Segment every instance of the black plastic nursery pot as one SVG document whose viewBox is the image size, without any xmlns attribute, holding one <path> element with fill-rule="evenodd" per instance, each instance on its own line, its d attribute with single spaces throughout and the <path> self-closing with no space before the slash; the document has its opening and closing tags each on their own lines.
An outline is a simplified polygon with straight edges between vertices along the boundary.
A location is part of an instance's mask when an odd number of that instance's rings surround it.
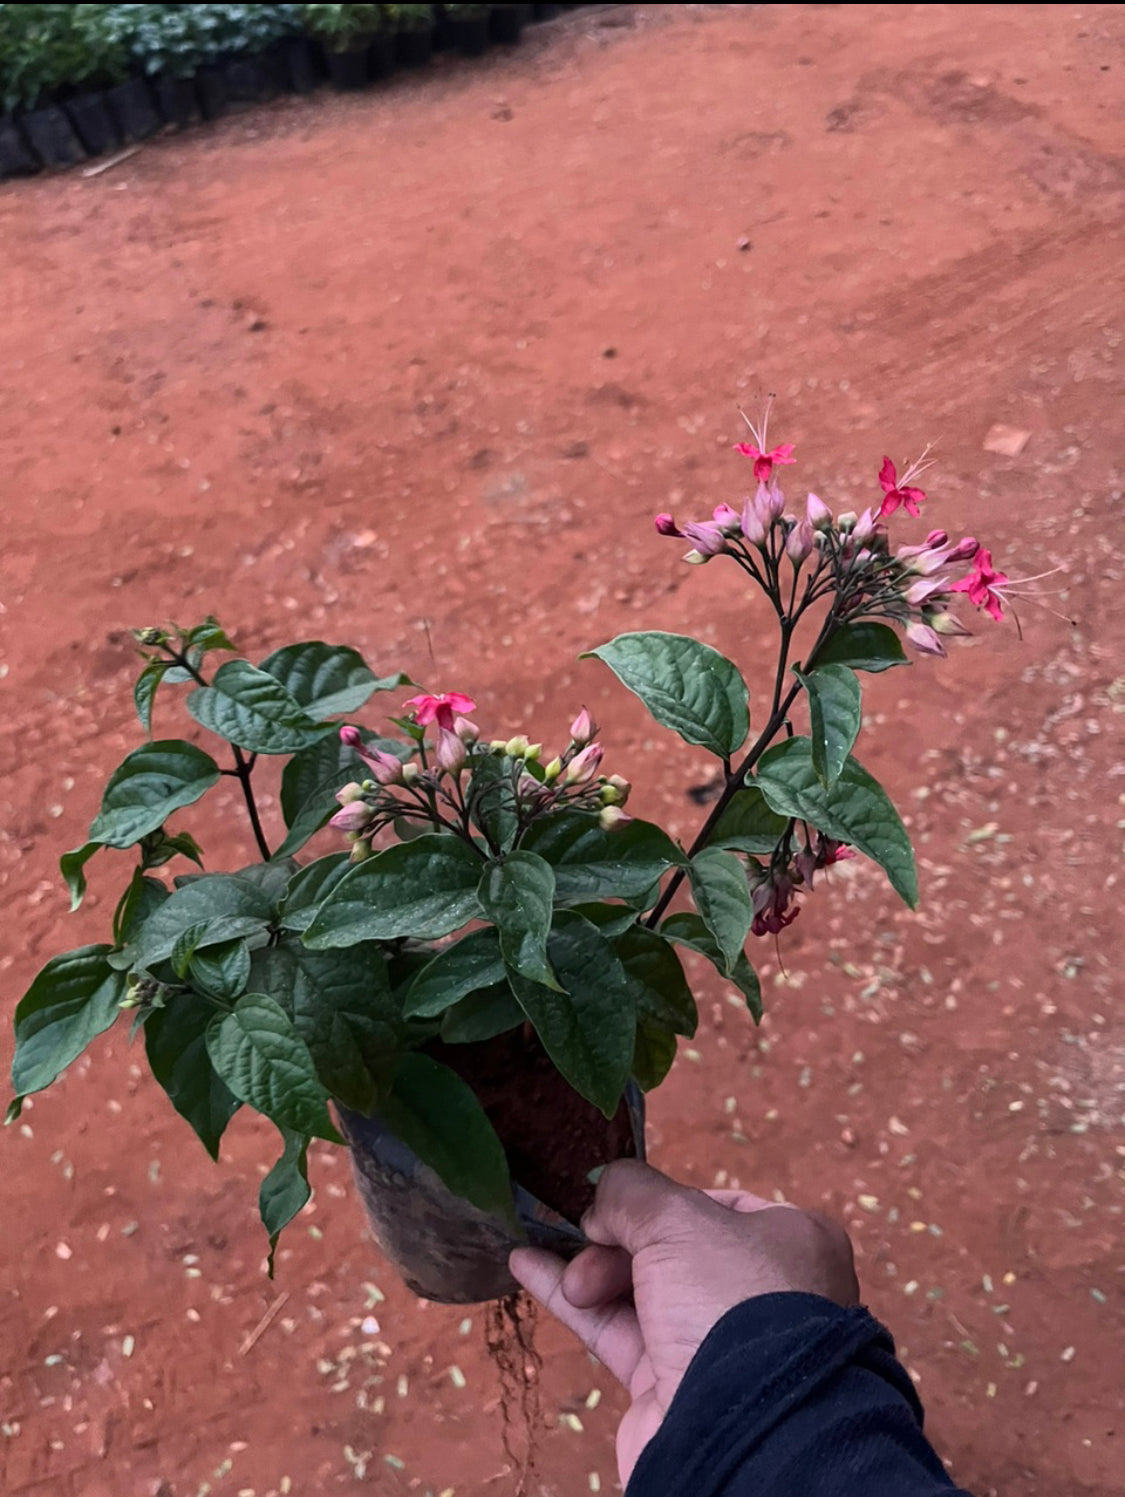
<svg viewBox="0 0 1125 1497">
<path fill-rule="evenodd" d="M 434 28 L 428 27 L 398 32 L 394 39 L 396 59 L 398 64 L 405 67 L 419 67 L 428 64 L 431 60 L 434 48 Z"/>
<path fill-rule="evenodd" d="M 49 106 L 21 116 L 20 125 L 32 149 L 45 166 L 63 167 L 73 165 L 85 159 L 85 152 L 65 112 L 58 106 Z"/>
<path fill-rule="evenodd" d="M 74 96 L 66 101 L 64 108 L 87 154 L 97 156 L 117 149 L 121 144 L 121 137 L 117 125 L 109 108 L 105 94 L 100 91 L 91 91 Z"/>
<path fill-rule="evenodd" d="M 284 60 L 288 75 L 288 86 L 294 92 L 300 95 L 307 95 L 315 90 L 318 80 L 317 60 L 308 38 L 301 36 L 285 38 L 279 47 Z"/>
<path fill-rule="evenodd" d="M 139 78 L 132 78 L 113 87 L 107 94 L 108 103 L 123 138 L 129 141 L 142 141 L 156 134 L 161 127 L 162 121 L 157 111 L 152 93 L 146 81 Z"/>
<path fill-rule="evenodd" d="M 223 74 L 217 67 L 207 66 L 199 70 L 195 78 L 195 86 L 203 118 L 209 121 L 219 118 L 226 113 L 228 102 L 227 93 Z"/>
<path fill-rule="evenodd" d="M 382 32 L 374 35 L 371 39 L 368 51 L 368 75 L 371 80 L 377 80 L 385 77 L 395 70 L 396 63 L 396 55 L 394 35 L 388 32 Z"/>
<path fill-rule="evenodd" d="M 487 15 L 469 17 L 455 16 L 447 18 L 451 31 L 453 47 L 463 56 L 474 57 L 483 55 L 487 48 L 489 39 L 489 19 Z"/>
<path fill-rule="evenodd" d="M 326 51 L 326 60 L 329 78 L 334 87 L 341 90 L 355 90 L 365 88 L 369 80 L 368 67 L 368 46 L 364 44 L 345 51 Z"/>
<path fill-rule="evenodd" d="M 229 102 L 266 102 L 275 98 L 281 90 L 275 71 L 267 64 L 263 55 L 236 54 L 223 59 L 218 65 Z"/>
<path fill-rule="evenodd" d="M 518 43 L 524 26 L 531 18 L 531 6 L 524 4 L 500 4 L 492 7 L 488 17 L 488 29 L 491 40 L 503 45 L 513 45 Z"/>
<path fill-rule="evenodd" d="M 528 1243 L 572 1258 L 586 1243 L 577 1221 L 594 1196 L 589 1172 L 620 1157 L 644 1157 L 644 1098 L 631 1082 L 616 1116 L 610 1121 L 573 1091 L 542 1053 L 529 1055 L 519 1030 L 486 1043 L 441 1047 L 441 1059 L 471 1081 L 509 1156 L 518 1226 L 457 1196 L 382 1122 L 337 1106 L 340 1128 L 350 1148 L 357 1188 L 375 1239 L 406 1284 L 418 1296 L 445 1303 L 476 1303 L 505 1296 L 518 1288 L 507 1267 L 511 1248 Z"/>
<path fill-rule="evenodd" d="M 154 79 L 154 88 L 159 109 L 166 122 L 183 128 L 201 118 L 201 106 L 194 79 L 190 77 L 180 78 L 163 74 Z"/>
<path fill-rule="evenodd" d="M 40 168 L 40 162 L 30 148 L 17 125 L 10 115 L 2 115 L 0 119 L 0 180 L 12 177 L 34 175 Z"/>
</svg>

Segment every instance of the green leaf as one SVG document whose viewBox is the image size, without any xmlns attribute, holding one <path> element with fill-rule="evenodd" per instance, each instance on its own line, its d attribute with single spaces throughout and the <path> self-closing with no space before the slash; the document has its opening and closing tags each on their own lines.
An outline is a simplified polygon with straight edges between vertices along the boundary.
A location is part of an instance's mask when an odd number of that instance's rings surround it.
<svg viewBox="0 0 1125 1497">
<path fill-rule="evenodd" d="M 674 1033 L 690 1038 L 695 1034 L 698 1021 L 697 1007 L 678 956 L 666 937 L 648 928 L 635 926 L 613 939 L 612 945 L 627 975 L 639 1020 L 650 1020 Z"/>
<path fill-rule="evenodd" d="M 155 1078 L 167 1094 L 177 1112 L 188 1121 L 213 1159 L 218 1159 L 221 1137 L 228 1123 L 241 1104 L 214 1069 L 207 1051 L 206 1030 L 216 1014 L 213 1004 L 192 992 L 175 994 L 164 1007 L 151 1010 L 144 1027 L 144 1043 L 149 1064 Z"/>
<path fill-rule="evenodd" d="M 353 747 L 341 743 L 336 734 L 331 734 L 292 757 L 286 764 L 282 775 L 280 799 L 281 810 L 289 833 L 273 857 L 281 858 L 295 853 L 320 829 L 339 808 L 334 796 L 345 784 L 364 780 L 368 772 Z M 405 762 L 411 751 L 400 740 L 384 739 L 364 733 L 364 743 L 371 748 L 394 755 Z"/>
<path fill-rule="evenodd" d="M 561 912 L 548 942 L 548 956 L 564 991 L 558 992 L 509 972 L 509 983 L 522 1009 L 533 1024 L 551 1060 L 575 1090 L 612 1119 L 631 1071 L 637 1012 L 629 979 L 613 947 L 592 924 L 570 912 Z"/>
<path fill-rule="evenodd" d="M 207 1033 L 207 1050 L 213 1065 L 235 1096 L 271 1119 L 277 1126 L 335 1142 L 341 1141 L 327 1111 L 327 1094 L 317 1076 L 313 1057 L 278 1001 L 264 994 L 249 993 L 243 996 L 230 1014 L 213 1022 Z"/>
<path fill-rule="evenodd" d="M 236 647 L 230 640 L 213 615 L 208 615 L 203 622 L 189 630 L 185 638 L 185 645 L 197 652 L 200 659 L 205 652 L 214 649 L 234 651 Z"/>
<path fill-rule="evenodd" d="M 70 908 L 72 912 L 80 906 L 85 895 L 87 884 L 84 868 L 86 863 L 103 844 L 99 841 L 89 841 L 81 847 L 65 853 L 60 857 L 60 870 L 70 892 L 71 899 Z"/>
<path fill-rule="evenodd" d="M 320 904 L 328 894 L 346 875 L 352 866 L 348 854 L 341 852 L 318 859 L 299 870 L 287 885 L 277 924 L 283 929 L 302 931 L 307 928 Z"/>
<path fill-rule="evenodd" d="M 794 668 L 794 673 L 805 689 L 809 705 L 813 764 L 821 783 L 829 788 L 838 778 L 859 733 L 862 716 L 862 693 L 858 679 L 851 669 L 843 665 L 828 664 L 806 673 Z"/>
<path fill-rule="evenodd" d="M 130 882 L 118 903 L 114 916 L 113 935 L 115 947 L 122 947 L 169 896 L 169 892 L 165 885 L 157 879 L 146 877 L 142 869 L 137 867 Z"/>
<path fill-rule="evenodd" d="M 506 970 L 501 951 L 499 934 L 494 927 L 486 927 L 472 932 L 436 955 L 417 975 L 406 992 L 402 1008 L 407 1017 L 437 1017 L 468 994 L 504 983 Z"/>
<path fill-rule="evenodd" d="M 697 952 L 705 957 L 742 992 L 755 1023 L 760 1023 L 763 1012 L 760 985 L 756 972 L 744 953 L 739 956 L 729 974 L 724 971 L 725 957 L 699 915 L 692 912 L 680 912 L 667 917 L 660 927 L 660 932 L 668 939 Z"/>
<path fill-rule="evenodd" d="M 524 1022 L 524 1014 L 506 981 L 463 996 L 443 1013 L 441 1027 L 441 1039 L 448 1044 L 474 1043 L 485 1041 L 512 1030 Z"/>
<path fill-rule="evenodd" d="M 113 1024 L 125 993 L 125 978 L 108 965 L 109 946 L 93 944 L 53 957 L 40 971 L 14 1012 L 15 1047 L 10 1080 L 20 1098 L 48 1087 L 93 1041 Z"/>
<path fill-rule="evenodd" d="M 368 939 L 388 940 L 403 936 L 437 938 L 452 932 L 480 913 L 476 892 L 483 864 L 478 852 L 455 836 L 434 833 L 404 844 L 397 844 L 354 866 L 326 898 L 302 937 L 312 950 L 346 946 Z"/>
<path fill-rule="evenodd" d="M 555 880 L 551 865 L 530 851 L 514 851 L 501 863 L 490 864 L 482 875 L 478 889 L 478 899 L 485 918 L 493 922 L 499 933 L 500 949 L 507 967 L 525 978 L 556 990 L 560 987 L 547 958 L 546 943 L 552 920 Z"/>
<path fill-rule="evenodd" d="M 769 808 L 760 790 L 754 784 L 736 791 L 722 813 L 707 845 L 750 854 L 771 854 L 788 826 L 788 818 L 779 816 Z"/>
<path fill-rule="evenodd" d="M 319 640 L 290 645 L 278 650 L 261 662 L 258 669 L 274 677 L 310 718 L 318 721 L 337 714 L 353 712 L 364 705 L 375 692 L 393 689 L 410 681 L 402 672 L 380 679 L 371 672 L 358 652 L 350 647 L 329 645 Z"/>
<path fill-rule="evenodd" d="M 518 829 L 519 819 L 513 780 L 513 761 L 502 755 L 473 756 L 467 799 L 473 821 L 490 843 L 503 854 L 511 849 Z"/>
<path fill-rule="evenodd" d="M 170 957 L 180 937 L 194 925 L 206 923 L 209 943 L 250 936 L 264 930 L 275 913 L 269 894 L 241 875 L 211 874 L 195 877 L 174 892 L 149 915 L 130 942 L 127 953 L 133 966 L 146 969 Z"/>
<path fill-rule="evenodd" d="M 220 777 L 219 767 L 210 756 L 189 742 L 178 740 L 163 740 L 144 745 L 128 755 L 110 778 L 103 798 L 101 810 L 90 827 L 90 839 L 114 848 L 127 848 L 160 826 L 171 813 L 197 801 Z"/>
<path fill-rule="evenodd" d="M 268 1234 L 269 1244 L 267 1263 L 267 1275 L 273 1279 L 275 1250 L 281 1232 L 301 1211 L 311 1197 L 307 1174 L 307 1152 L 309 1140 L 305 1135 L 281 1128 L 284 1145 L 283 1153 L 261 1183 L 259 1194 L 259 1214 Z"/>
<path fill-rule="evenodd" d="M 535 853 L 554 868 L 557 902 L 611 897 L 630 898 L 645 894 L 670 867 L 685 863 L 685 855 L 658 826 L 637 819 L 608 832 L 599 826 L 596 814 L 570 811 L 534 823 L 521 843 L 522 850 Z"/>
<path fill-rule="evenodd" d="M 312 1056 L 319 1079 L 332 1096 L 355 1110 L 370 1116 L 396 1048 L 400 1048 L 405 1031 L 398 1002 L 392 997 L 384 949 L 371 941 L 340 952 L 313 952 L 294 944 L 271 949 L 254 962 L 253 982 L 274 997 L 292 1018 L 295 1029 Z"/>
<path fill-rule="evenodd" d="M 146 736 L 151 733 L 151 721 L 154 702 L 157 690 L 168 668 L 169 662 L 162 659 L 154 659 L 148 661 L 140 673 L 134 687 L 134 702 L 138 717 Z"/>
<path fill-rule="evenodd" d="M 604 661 L 628 689 L 638 696 L 656 720 L 679 734 L 687 743 L 704 747 L 722 758 L 729 758 L 745 740 L 749 727 L 748 689 L 736 666 L 713 648 L 691 637 L 660 632 L 626 633 L 588 653 Z"/>
<path fill-rule="evenodd" d="M 612 939 L 635 926 L 638 918 L 637 910 L 620 904 L 608 903 L 581 903 L 572 906 L 573 912 L 588 920 L 598 928 L 605 937 Z"/>
<path fill-rule="evenodd" d="M 248 945 L 245 939 L 234 939 L 195 948 L 189 957 L 187 975 L 192 985 L 215 997 L 230 1002 L 238 998 L 246 989 L 250 973 L 251 959 Z"/>
<path fill-rule="evenodd" d="M 837 781 L 827 790 L 817 777 L 809 738 L 796 736 L 769 749 L 758 763 L 756 780 L 771 807 L 780 814 L 800 818 L 830 837 L 853 845 L 882 867 L 895 890 L 912 909 L 918 905 L 917 875 L 910 838 L 886 792 L 853 757 L 848 757 Z"/>
<path fill-rule="evenodd" d="M 187 708 L 196 721 L 228 741 L 252 752 L 267 754 L 297 753 L 333 730 L 311 720 L 296 700 L 273 675 L 254 667 L 244 660 L 225 662 L 216 673 L 210 686 L 198 688 L 187 697 Z"/>
<path fill-rule="evenodd" d="M 898 635 L 887 625 L 872 621 L 859 621 L 841 626 L 815 655 L 817 668 L 828 664 L 843 665 L 855 670 L 863 669 L 871 673 L 879 673 L 899 664 L 909 663 Z"/>
<path fill-rule="evenodd" d="M 202 849 L 189 832 L 167 834 L 161 829 L 143 839 L 142 856 L 142 868 L 147 871 L 164 865 L 177 855 L 184 856 L 202 868 Z"/>
<path fill-rule="evenodd" d="M 723 975 L 730 977 L 748 936 L 753 919 L 753 906 L 745 869 L 735 854 L 724 850 L 708 847 L 695 856 L 688 869 L 695 905 L 721 953 Z"/>
<path fill-rule="evenodd" d="M 677 1041 L 675 1035 L 653 1021 L 641 1019 L 638 1023 L 636 1032 L 632 1073 L 639 1086 L 646 1092 L 653 1090 L 665 1079 L 675 1059 L 677 1048 Z"/>
<path fill-rule="evenodd" d="M 487 1213 L 501 1216 L 513 1224 L 515 1217 L 509 1169 L 503 1147 L 472 1089 L 449 1068 L 418 1052 L 408 1052 L 398 1057 L 391 1093 L 380 1106 L 380 1116 L 413 1152 L 436 1172 L 447 1188 Z"/>
<path fill-rule="evenodd" d="M 289 883 L 301 868 L 294 857 L 283 858 L 275 854 L 270 861 L 258 861 L 237 870 L 235 876 L 259 891 L 274 913 L 284 896 Z"/>
</svg>

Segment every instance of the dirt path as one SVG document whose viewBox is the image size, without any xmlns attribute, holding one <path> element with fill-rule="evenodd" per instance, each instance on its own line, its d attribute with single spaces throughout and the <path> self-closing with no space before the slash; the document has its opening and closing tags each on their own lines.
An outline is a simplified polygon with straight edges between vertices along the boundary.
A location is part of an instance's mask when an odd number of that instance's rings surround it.
<svg viewBox="0 0 1125 1497">
<path fill-rule="evenodd" d="M 733 576 L 682 568 L 649 529 L 653 510 L 707 505 L 739 493 L 734 404 L 779 391 L 778 438 L 799 442 L 800 482 L 842 507 L 870 492 L 878 459 L 941 441 L 931 521 L 982 535 L 1015 576 L 1060 565 L 1075 628 L 1029 610 L 1024 635 L 984 628 L 949 661 L 877 678 L 865 757 L 907 807 L 921 855 L 924 909 L 912 918 L 862 869 L 791 928 L 784 977 L 762 949 L 769 1015 L 758 1033 L 715 992 L 702 1033 L 652 1107 L 652 1155 L 683 1178 L 776 1188 L 850 1220 L 871 1305 L 890 1322 L 928 1406 L 931 1434 L 966 1487 L 1007 1497 L 1109 1497 L 1121 1485 L 1125 1316 L 1125 1030 L 1120 1001 L 1120 841 L 1123 789 L 1121 337 L 1124 23 L 1118 6 L 622 7 L 540 28 L 520 50 L 357 97 L 292 100 L 159 144 L 93 181 L 74 174 L 0 190 L 3 500 L 0 848 L 5 1006 L 56 947 L 98 937 L 107 918 L 106 868 L 81 914 L 68 920 L 54 859 L 81 840 L 105 773 L 131 742 L 127 625 L 216 611 L 253 655 L 290 636 L 357 642 L 377 664 L 473 692 L 487 721 L 551 737 L 585 698 L 645 809 L 691 829 L 698 759 L 672 751 L 578 651 L 628 626 L 693 629 L 746 660 L 757 628 Z M 116 1036 L 2 1138 L 5 1201 L 0 1309 L 0 1487 L 22 1497 L 271 1497 L 351 1489 L 478 1496 L 509 1491 L 481 1318 L 411 1301 L 364 1240 L 344 1160 L 317 1151 L 315 1206 L 288 1237 L 274 1286 L 266 1283 L 252 1197 L 274 1142 L 240 1119 L 215 1170 Z M 616 1391 L 562 1332 L 549 1332 L 543 1488 L 562 1497 L 612 1488 Z M 1018 458 L 983 450 L 994 422 L 1031 432 Z M 234 805 L 205 844 L 214 866 L 236 849 Z M 242 1345 L 279 1293 L 288 1297 L 252 1349 Z"/>
</svg>

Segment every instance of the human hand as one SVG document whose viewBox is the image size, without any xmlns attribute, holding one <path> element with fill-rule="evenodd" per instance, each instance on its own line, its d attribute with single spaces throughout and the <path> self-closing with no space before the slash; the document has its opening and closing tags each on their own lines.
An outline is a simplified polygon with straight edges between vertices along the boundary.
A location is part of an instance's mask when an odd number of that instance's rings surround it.
<svg viewBox="0 0 1125 1497">
<path fill-rule="evenodd" d="M 823 1217 L 739 1191 L 704 1192 L 682 1186 L 638 1160 L 610 1163 L 599 1179 L 595 1202 L 581 1224 L 591 1244 L 569 1263 L 542 1249 L 520 1248 L 511 1253 L 511 1271 L 520 1284 L 575 1333 L 629 1391 L 632 1402 L 617 1431 L 617 1456 L 622 1485 L 626 1484 L 641 1451 L 656 1432 L 694 1354 L 710 1330 L 729 1309 L 751 1297 L 784 1291 L 820 1294 L 845 1307 L 859 1301 L 850 1241 L 841 1227 Z"/>
</svg>

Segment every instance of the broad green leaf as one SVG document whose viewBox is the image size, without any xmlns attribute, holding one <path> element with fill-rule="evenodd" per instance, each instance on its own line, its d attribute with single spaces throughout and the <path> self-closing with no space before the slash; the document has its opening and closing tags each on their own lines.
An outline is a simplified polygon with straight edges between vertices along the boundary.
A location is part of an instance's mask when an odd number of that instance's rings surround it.
<svg viewBox="0 0 1125 1497">
<path fill-rule="evenodd" d="M 40 971 L 14 1012 L 15 1050 L 11 1070 L 12 1085 L 20 1098 L 49 1086 L 98 1036 L 113 1024 L 126 990 L 124 976 L 110 967 L 107 960 L 111 947 L 93 944 L 53 957 Z"/>
<path fill-rule="evenodd" d="M 169 1097 L 177 1112 L 189 1122 L 212 1158 L 218 1159 L 221 1137 L 228 1123 L 241 1104 L 214 1069 L 207 1051 L 206 1032 L 216 1013 L 214 1005 L 196 994 L 187 992 L 173 995 L 165 1007 L 152 1009 L 144 1025 L 144 1043 L 149 1064 L 154 1076 Z"/>
<path fill-rule="evenodd" d="M 72 912 L 80 906 L 87 888 L 85 865 L 103 844 L 99 841 L 89 841 L 81 847 L 65 853 L 60 857 L 60 870 L 70 892 L 71 899 L 70 908 Z"/>
<path fill-rule="evenodd" d="M 501 953 L 508 968 L 525 978 L 557 990 L 559 985 L 548 960 L 546 945 L 552 919 L 555 881 L 551 865 L 531 852 L 518 850 L 509 854 L 503 862 L 487 865 L 478 888 L 478 899 L 485 918 L 493 922 L 498 931 Z"/>
<path fill-rule="evenodd" d="M 444 1012 L 441 1023 L 441 1039 L 448 1044 L 474 1043 L 488 1040 L 514 1029 L 525 1021 L 525 1016 L 506 981 L 463 996 Z"/>
<path fill-rule="evenodd" d="M 862 715 L 862 691 L 855 673 L 848 666 L 829 664 L 820 666 L 808 673 L 795 669 L 794 673 L 805 689 L 809 704 L 813 764 L 821 783 L 829 788 L 838 778 L 859 733 Z"/>
<path fill-rule="evenodd" d="M 163 740 L 144 745 L 128 755 L 110 778 L 103 798 L 101 810 L 90 827 L 90 840 L 117 848 L 127 848 L 160 826 L 172 812 L 196 802 L 220 777 L 219 767 L 210 756 L 189 742 L 178 740 Z"/>
<path fill-rule="evenodd" d="M 502 854 L 510 851 L 516 835 L 519 821 L 513 779 L 513 762 L 504 756 L 478 756 L 473 757 L 471 777 L 468 784 L 467 799 L 472 819 L 492 847 Z M 523 763 L 516 773 L 523 773 Z"/>
<path fill-rule="evenodd" d="M 266 892 L 239 875 L 213 874 L 197 876 L 174 892 L 149 915 L 130 942 L 126 952 L 135 968 L 148 968 L 171 957 L 177 941 L 190 927 L 203 922 L 208 925 L 208 938 L 211 943 L 250 936 L 265 929 L 274 912 L 273 903 Z"/>
<path fill-rule="evenodd" d="M 721 971 L 729 978 L 748 938 L 753 918 L 753 906 L 745 869 L 734 853 L 709 847 L 698 853 L 689 866 L 689 877 L 695 903 L 722 956 Z"/>
<path fill-rule="evenodd" d="M 406 1016 L 437 1017 L 467 995 L 504 982 L 506 970 L 501 952 L 499 935 L 494 927 L 486 927 L 472 932 L 436 955 L 417 975 L 405 995 L 403 1010 Z"/>
<path fill-rule="evenodd" d="M 677 1043 L 675 1035 L 656 1022 L 642 1018 L 637 1025 L 632 1073 L 639 1086 L 646 1092 L 653 1090 L 665 1079 L 676 1057 Z"/>
<path fill-rule="evenodd" d="M 324 825 L 339 807 L 335 799 L 335 793 L 348 783 L 364 780 L 369 773 L 353 748 L 340 742 L 337 734 L 332 733 L 293 756 L 286 764 L 282 774 L 280 805 L 289 834 L 273 856 L 283 858 L 296 852 Z M 400 741 L 364 734 L 364 741 L 371 748 L 397 756 L 405 761 L 411 749 Z"/>
<path fill-rule="evenodd" d="M 162 866 L 178 855 L 186 857 L 202 868 L 202 849 L 189 832 L 167 834 L 162 828 L 142 839 L 142 868 L 146 871 Z"/>
<path fill-rule="evenodd" d="M 247 940 L 235 939 L 213 944 L 207 944 L 194 948 L 188 960 L 187 976 L 192 985 L 220 999 L 231 1002 L 238 998 L 246 989 L 250 973 L 251 959 Z"/>
<path fill-rule="evenodd" d="M 910 837 L 885 791 L 853 757 L 848 757 L 837 781 L 828 789 L 821 784 L 814 766 L 810 739 L 797 736 L 768 749 L 756 769 L 756 780 L 771 807 L 780 814 L 800 818 L 830 837 L 853 845 L 882 867 L 895 890 L 912 909 L 918 905 L 917 877 Z"/>
<path fill-rule="evenodd" d="M 335 1142 L 341 1141 L 327 1111 L 327 1094 L 317 1075 L 312 1057 L 280 1003 L 265 994 L 245 994 L 230 1014 L 213 1022 L 205 1037 L 211 1062 L 234 1095 L 274 1121 L 277 1126 Z"/>
<path fill-rule="evenodd" d="M 368 939 L 387 940 L 405 936 L 435 938 L 451 933 L 480 913 L 476 892 L 482 869 L 482 859 L 470 845 L 449 834 L 428 834 L 409 843 L 395 845 L 354 866 L 325 899 L 304 934 L 304 943 L 312 949 L 343 947 Z"/>
<path fill-rule="evenodd" d="M 698 1021 L 697 1008 L 678 956 L 668 940 L 657 932 L 644 927 L 634 926 L 613 939 L 611 943 L 628 977 L 639 1019 L 652 1021 L 674 1033 L 690 1038 L 695 1034 Z"/>
<path fill-rule="evenodd" d="M 596 814 L 570 811 L 534 823 L 521 843 L 522 850 L 535 853 L 554 868 L 557 902 L 615 897 L 628 898 L 645 894 L 670 867 L 686 862 L 684 854 L 658 826 L 637 819 L 608 832 L 599 826 Z"/>
<path fill-rule="evenodd" d="M 609 903 L 581 903 L 572 906 L 573 912 L 588 920 L 598 928 L 604 936 L 611 939 L 634 927 L 638 919 L 638 910 L 621 904 Z"/>
<path fill-rule="evenodd" d="M 418 1052 L 408 1052 L 398 1057 L 391 1093 L 380 1105 L 380 1116 L 409 1148 L 440 1177 L 447 1188 L 487 1213 L 499 1215 L 514 1224 L 515 1214 L 508 1163 L 501 1143 L 471 1088 L 447 1067 Z"/>
<path fill-rule="evenodd" d="M 572 1087 L 610 1118 L 615 1114 L 631 1069 L 637 1012 L 629 978 L 611 944 L 592 924 L 570 912 L 561 912 L 548 942 L 548 958 L 565 991 L 557 992 L 509 972 L 509 982 L 522 1009 L 533 1024 L 552 1061 Z"/>
<path fill-rule="evenodd" d="M 259 1194 L 259 1214 L 268 1234 L 269 1244 L 267 1263 L 267 1274 L 272 1280 L 276 1246 L 281 1232 L 299 1213 L 311 1197 L 307 1174 L 308 1136 L 282 1128 L 281 1132 L 284 1143 L 283 1153 L 261 1183 Z"/>
<path fill-rule="evenodd" d="M 261 662 L 258 669 L 274 677 L 312 720 L 318 721 L 339 714 L 352 712 L 363 706 L 375 692 L 393 689 L 409 680 L 402 672 L 379 680 L 369 669 L 358 652 L 350 647 L 329 645 L 318 640 L 290 645 L 278 650 Z"/>
<path fill-rule="evenodd" d="M 270 904 L 271 910 L 275 911 L 280 904 L 291 880 L 299 872 L 300 866 L 293 857 L 283 858 L 276 853 L 269 861 L 257 861 L 235 871 L 235 876 L 257 889 Z"/>
<path fill-rule="evenodd" d="M 287 885 L 277 924 L 283 929 L 302 931 L 306 929 L 320 904 L 331 890 L 344 878 L 352 866 L 347 853 L 340 852 L 318 859 L 299 870 Z"/>
<path fill-rule="evenodd" d="M 829 664 L 843 665 L 855 670 L 863 669 L 871 673 L 878 673 L 900 664 L 909 663 L 901 642 L 894 630 L 885 624 L 873 621 L 857 621 L 840 627 L 817 653 L 815 662 L 817 667 Z"/>
<path fill-rule="evenodd" d="M 113 924 L 114 947 L 122 947 L 131 939 L 149 917 L 170 896 L 167 887 L 157 879 L 146 877 L 142 869 L 137 868 L 116 907 Z"/>
<path fill-rule="evenodd" d="M 641 632 L 621 634 L 607 644 L 587 653 L 604 661 L 628 689 L 638 696 L 656 720 L 679 734 L 686 742 L 706 748 L 721 758 L 729 758 L 745 740 L 749 727 L 748 688 L 735 665 L 711 647 L 691 637 L 661 632 Z"/>
<path fill-rule="evenodd" d="M 384 949 L 372 941 L 342 951 L 314 952 L 293 943 L 270 949 L 254 961 L 253 983 L 274 997 L 291 1017 L 298 1035 L 307 1045 L 321 1082 L 333 1097 L 367 1116 L 374 1110 L 380 1084 L 405 1033 L 398 1002 L 392 997 Z"/>
<path fill-rule="evenodd" d="M 214 649 L 232 651 L 236 648 L 213 615 L 208 615 L 202 623 L 192 628 L 185 637 L 185 643 L 194 651 L 198 652 L 201 658 L 204 652 Z"/>
<path fill-rule="evenodd" d="M 225 662 L 216 673 L 210 686 L 198 688 L 187 697 L 188 710 L 198 723 L 232 743 L 252 752 L 267 754 L 297 753 L 333 730 L 310 719 L 297 701 L 274 676 L 251 665 L 245 659 Z"/>
<path fill-rule="evenodd" d="M 693 912 L 678 912 L 666 918 L 659 931 L 668 939 L 697 952 L 705 957 L 742 992 L 755 1023 L 760 1023 L 763 1012 L 760 985 L 756 972 L 744 954 L 739 955 L 729 975 L 724 970 L 724 956 L 700 916 Z"/>
<path fill-rule="evenodd" d="M 750 854 L 771 854 L 788 825 L 788 818 L 779 816 L 769 808 L 760 790 L 754 784 L 737 790 L 723 811 L 707 845 Z"/>
<path fill-rule="evenodd" d="M 146 736 L 150 734 L 153 706 L 157 690 L 168 669 L 168 662 L 161 659 L 149 660 L 140 673 L 134 687 L 134 702 L 138 717 Z"/>
</svg>

